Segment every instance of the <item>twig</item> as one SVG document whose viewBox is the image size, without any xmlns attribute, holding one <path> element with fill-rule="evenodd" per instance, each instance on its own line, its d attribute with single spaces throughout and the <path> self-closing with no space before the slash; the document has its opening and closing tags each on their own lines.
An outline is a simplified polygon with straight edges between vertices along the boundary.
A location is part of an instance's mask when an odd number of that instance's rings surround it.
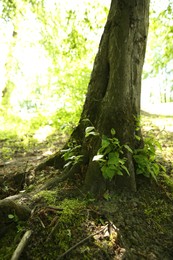
<svg viewBox="0 0 173 260">
<path fill-rule="evenodd" d="M 98 231 L 92 234 L 80 241 L 70 248 L 64 253 L 57 258 L 57 260 L 61 259 L 63 257 L 73 250 L 74 249 L 80 245 L 85 242 L 92 237 L 100 233 L 105 230 L 108 226 L 107 224 L 105 227 Z"/>
<path fill-rule="evenodd" d="M 46 240 L 46 242 L 48 242 L 55 231 L 59 223 L 58 217 L 57 216 L 55 221 L 57 221 L 55 225 L 52 229 Z"/>
<path fill-rule="evenodd" d="M 27 230 L 29 231 L 26 231 L 17 247 L 12 256 L 11 260 L 18 260 L 20 256 L 23 251 L 24 248 L 29 240 L 30 237 L 32 233 L 32 230 Z"/>
<path fill-rule="evenodd" d="M 39 216 L 38 219 L 40 221 L 41 225 L 44 229 L 46 228 L 43 222 L 40 218 Z"/>
</svg>

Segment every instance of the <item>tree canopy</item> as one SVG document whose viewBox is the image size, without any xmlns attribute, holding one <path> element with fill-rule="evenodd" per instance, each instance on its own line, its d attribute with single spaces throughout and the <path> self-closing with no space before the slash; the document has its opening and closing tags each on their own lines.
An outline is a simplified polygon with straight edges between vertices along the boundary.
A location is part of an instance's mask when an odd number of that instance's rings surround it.
<svg viewBox="0 0 173 260">
<path fill-rule="evenodd" d="M 50 104 L 54 103 L 54 111 L 61 108 L 66 113 L 72 114 L 78 107 L 78 117 L 81 110 L 81 105 L 84 101 L 93 61 L 108 11 L 109 5 L 109 1 L 96 2 L 92 3 L 88 1 L 83 2 L 77 1 L 72 6 L 65 2 L 56 2 L 52 1 L 50 6 L 50 1 L 4 1 L 1 2 L 1 19 L 2 23 L 1 34 L 3 38 L 2 47 L 4 50 L 1 62 L 1 80 L 0 89 L 2 94 L 3 88 L 8 89 L 8 93 L 6 97 L 10 96 L 10 102 L 15 111 L 25 110 L 29 112 L 40 108 L 45 110 Z M 169 40 L 171 35 L 171 12 L 172 4 L 168 2 L 159 4 L 153 1 L 151 5 L 150 18 L 150 26 L 149 37 L 146 60 L 144 70 L 144 78 L 158 77 L 160 73 L 164 76 L 164 81 L 162 85 L 151 91 L 155 92 L 159 89 L 160 97 L 161 101 L 166 100 L 162 97 L 167 90 L 167 101 L 171 101 L 172 82 L 170 75 L 172 66 L 171 65 L 171 45 Z M 33 67 L 32 62 L 33 56 L 35 61 Z M 152 92 L 146 88 L 145 92 Z M 43 105 L 41 99 L 46 100 Z M 60 103 L 55 101 L 60 98 Z M 149 93 L 150 96 L 155 93 Z M 161 40 L 157 40 L 159 36 Z"/>
</svg>

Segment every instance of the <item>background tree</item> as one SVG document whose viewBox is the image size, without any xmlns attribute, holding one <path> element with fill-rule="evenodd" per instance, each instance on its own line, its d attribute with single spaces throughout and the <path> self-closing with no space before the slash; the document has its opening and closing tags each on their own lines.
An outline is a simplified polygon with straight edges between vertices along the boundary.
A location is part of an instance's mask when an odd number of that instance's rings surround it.
<svg viewBox="0 0 173 260">
<path fill-rule="evenodd" d="M 84 175 L 84 185 L 86 189 L 96 193 L 105 190 L 107 184 L 101 173 L 100 167 L 98 162 L 92 160 L 103 143 L 101 140 L 103 135 L 111 138 L 111 128 L 113 136 L 116 132 L 117 139 L 120 145 L 129 144 L 123 152 L 127 164 L 123 167 L 129 175 L 124 172 L 123 176 L 120 180 L 119 184 L 123 186 L 129 184 L 132 190 L 136 190 L 135 173 L 135 167 L 131 151 L 138 147 L 141 142 L 136 141 L 136 136 L 140 136 L 137 140 L 141 139 L 141 135 L 140 130 L 137 126 L 137 120 L 140 114 L 141 77 L 144 60 L 149 20 L 149 1 L 139 1 L 127 0 L 123 1 L 117 0 L 112 0 L 111 6 L 94 65 L 82 114 L 78 125 L 73 132 L 67 145 L 68 149 L 59 153 L 55 156 L 47 161 L 47 165 L 53 164 L 58 167 L 63 164 L 62 157 L 66 159 L 69 151 L 74 155 L 68 159 L 76 158 L 80 159 L 67 164 L 66 171 L 71 174 L 79 172 Z M 122 173 L 112 169 L 107 172 L 107 178 L 112 181 L 108 183 L 109 187 L 117 181 L 116 175 Z M 93 130 L 86 139 L 86 134 L 89 128 Z M 116 159 L 114 155 L 112 160 Z"/>
</svg>

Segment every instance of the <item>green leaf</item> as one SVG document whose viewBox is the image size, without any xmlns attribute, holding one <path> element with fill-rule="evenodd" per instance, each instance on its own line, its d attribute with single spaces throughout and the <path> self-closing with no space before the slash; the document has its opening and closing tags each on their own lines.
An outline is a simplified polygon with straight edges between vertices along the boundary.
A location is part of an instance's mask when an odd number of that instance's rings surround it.
<svg viewBox="0 0 173 260">
<path fill-rule="evenodd" d="M 100 135 L 96 132 L 92 132 L 94 131 L 90 132 L 86 134 L 85 133 L 85 137 L 87 137 L 91 135 L 95 136 Z"/>
<path fill-rule="evenodd" d="M 103 155 L 96 155 L 93 157 L 93 161 L 99 161 L 105 156 Z"/>
<path fill-rule="evenodd" d="M 123 172 L 119 170 L 115 173 L 118 175 L 123 176 Z"/>
<path fill-rule="evenodd" d="M 117 157 L 116 153 L 109 153 L 108 158 L 109 158 L 108 161 L 108 165 L 113 164 L 117 165 L 119 162 L 119 157 Z"/>
<path fill-rule="evenodd" d="M 10 219 L 14 219 L 14 215 L 12 214 L 8 214 L 8 218 Z"/>
<path fill-rule="evenodd" d="M 95 129 L 95 127 L 91 126 L 93 127 L 88 127 L 85 129 L 85 133 L 88 133 Z"/>
<path fill-rule="evenodd" d="M 112 164 L 108 164 L 109 169 L 113 170 L 117 170 L 118 166 L 119 165 Z"/>
<path fill-rule="evenodd" d="M 125 143 L 124 147 L 131 153 L 133 153 L 132 149 L 127 145 Z"/>
<path fill-rule="evenodd" d="M 105 225 L 105 221 L 101 218 L 99 218 L 99 220 L 103 226 Z M 104 198 L 104 195 L 103 196 Z"/>
<path fill-rule="evenodd" d="M 130 176 L 130 174 L 126 166 L 125 165 L 121 165 L 121 168 L 125 170 L 128 175 Z"/>
<path fill-rule="evenodd" d="M 152 169 L 153 167 L 153 172 L 155 175 L 155 176 L 159 174 L 159 169 L 160 171 L 159 165 L 155 163 L 153 163 L 152 167 L 153 165 Z"/>
<path fill-rule="evenodd" d="M 159 164 L 160 168 L 165 172 L 166 172 L 166 169 L 163 165 Z"/>
<path fill-rule="evenodd" d="M 120 143 L 118 139 L 114 137 L 114 138 L 111 139 L 114 146 L 116 147 L 116 146 L 120 147 Z"/>
<path fill-rule="evenodd" d="M 110 179 L 110 180 L 114 177 L 115 173 L 115 172 L 116 171 L 111 169 L 105 165 L 101 168 L 101 169 L 103 176 L 105 179 Z"/>
<path fill-rule="evenodd" d="M 126 160 L 124 159 L 126 158 L 122 159 L 119 158 L 119 162 L 122 166 L 124 164 Z"/>
<path fill-rule="evenodd" d="M 112 148 L 110 144 L 106 149 L 104 147 L 103 151 L 104 155 L 108 155 L 112 150 Z"/>
<path fill-rule="evenodd" d="M 72 161 L 70 161 L 66 163 L 63 168 L 67 168 L 68 167 L 72 164 Z"/>
<path fill-rule="evenodd" d="M 68 159 L 72 161 L 73 160 L 77 157 L 74 155 L 72 155 L 72 156 L 68 158 Z"/>
<path fill-rule="evenodd" d="M 111 130 L 111 134 L 113 137 L 116 133 L 115 129 L 113 127 Z"/>
<path fill-rule="evenodd" d="M 118 158 L 112 158 L 110 159 L 109 159 L 107 163 L 109 164 L 107 165 L 114 165 L 118 166 L 119 162 Z"/>
<path fill-rule="evenodd" d="M 142 138 L 137 135 L 135 135 L 136 140 L 140 141 L 141 139 Z"/>
<path fill-rule="evenodd" d="M 95 127 L 91 126 L 92 127 L 87 127 L 85 130 L 85 137 L 87 137 L 91 135 L 95 135 L 95 136 L 99 134 L 95 131 Z M 93 130 L 94 130 L 94 131 L 93 132 Z"/>
<path fill-rule="evenodd" d="M 110 142 L 108 138 L 103 138 L 102 141 L 101 148 L 103 149 L 109 146 L 110 144 Z"/>
</svg>

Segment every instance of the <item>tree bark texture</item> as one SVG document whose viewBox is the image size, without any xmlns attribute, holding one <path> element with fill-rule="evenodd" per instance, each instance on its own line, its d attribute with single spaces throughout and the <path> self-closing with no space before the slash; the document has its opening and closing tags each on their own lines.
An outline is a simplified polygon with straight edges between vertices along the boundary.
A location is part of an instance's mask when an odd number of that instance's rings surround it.
<svg viewBox="0 0 173 260">
<path fill-rule="evenodd" d="M 145 54 L 149 20 L 149 0 L 112 0 L 109 14 L 101 40 L 91 76 L 86 99 L 82 115 L 81 120 L 86 118 L 90 120 L 99 133 L 109 136 L 111 128 L 116 129 L 116 135 L 122 144 L 127 143 L 134 150 L 136 142 L 135 138 L 136 130 L 136 118 L 138 118 L 140 114 L 141 77 Z M 86 177 L 86 183 L 89 187 L 95 184 L 94 178 L 94 171 L 97 171 L 91 158 Z M 128 154 L 128 165 L 130 176 L 131 188 L 135 190 L 135 176 L 134 167 L 131 154 Z M 93 149 L 89 152 L 93 156 L 97 152 Z"/>
</svg>

